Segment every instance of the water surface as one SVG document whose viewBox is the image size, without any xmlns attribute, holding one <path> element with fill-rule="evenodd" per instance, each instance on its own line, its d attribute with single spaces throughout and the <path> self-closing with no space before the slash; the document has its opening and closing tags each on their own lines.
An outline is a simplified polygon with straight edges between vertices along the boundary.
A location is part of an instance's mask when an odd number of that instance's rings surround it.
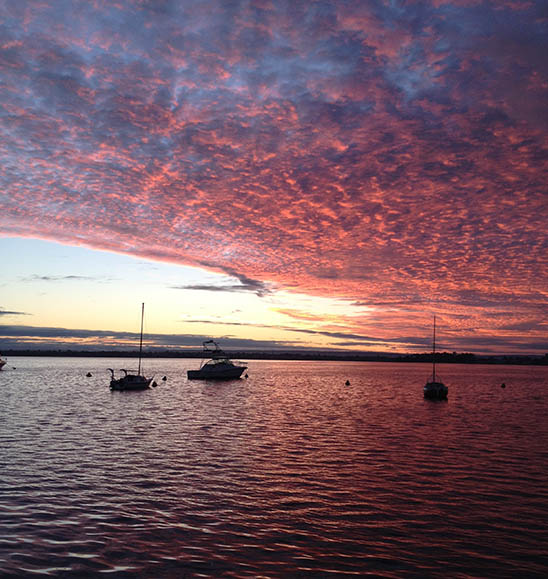
<svg viewBox="0 0 548 579">
<path fill-rule="evenodd" d="M 158 387 L 146 392 L 110 392 L 107 368 L 131 367 L 132 361 L 80 358 L 12 358 L 0 377 L 2 403 L 0 413 L 0 575 L 7 576 L 208 577 L 343 577 L 371 575 L 378 577 L 547 577 L 548 441 L 547 401 L 548 368 L 527 366 L 441 365 L 438 371 L 450 390 L 447 403 L 423 400 L 422 389 L 430 368 L 422 364 L 250 361 L 247 379 L 221 383 L 186 381 L 186 369 L 197 366 L 199 360 L 146 360 L 145 371 L 156 375 Z"/>
</svg>

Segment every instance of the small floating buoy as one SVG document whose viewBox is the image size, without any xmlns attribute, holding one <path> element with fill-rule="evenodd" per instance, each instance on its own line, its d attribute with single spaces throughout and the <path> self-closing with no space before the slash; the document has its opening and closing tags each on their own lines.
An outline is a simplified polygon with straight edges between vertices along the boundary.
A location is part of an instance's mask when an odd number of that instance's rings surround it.
<svg viewBox="0 0 548 579">
<path fill-rule="evenodd" d="M 350 381 L 348 380 L 346 380 L 345 385 L 348 386 L 350 385 Z"/>
<path fill-rule="evenodd" d="M 248 378 L 248 374 L 246 372 L 245 377 L 246 378 Z"/>
<path fill-rule="evenodd" d="M 153 381 L 151 385 L 153 387 L 157 387 L 157 385 L 156 381 Z"/>
<path fill-rule="evenodd" d="M 88 377 L 92 377 L 92 376 L 91 372 L 89 372 L 85 375 Z"/>
<path fill-rule="evenodd" d="M 167 379 L 167 377 L 165 376 L 163 376 L 162 381 L 166 381 Z"/>
<path fill-rule="evenodd" d="M 503 382 L 501 385 L 501 389 L 502 387 L 504 389 L 506 386 L 507 385 Z"/>
</svg>

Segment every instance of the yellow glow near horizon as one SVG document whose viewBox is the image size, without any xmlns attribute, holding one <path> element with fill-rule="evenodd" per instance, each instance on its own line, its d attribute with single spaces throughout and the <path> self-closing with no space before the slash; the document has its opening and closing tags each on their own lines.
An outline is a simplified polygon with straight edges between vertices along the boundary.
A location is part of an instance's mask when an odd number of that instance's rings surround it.
<svg viewBox="0 0 548 579">
<path fill-rule="evenodd" d="M 145 335 L 164 334 L 202 336 L 225 336 L 245 340 L 254 340 L 300 346 L 330 346 L 332 340 L 319 332 L 348 325 L 351 320 L 365 315 L 373 309 L 358 306 L 347 300 L 313 296 L 275 289 L 260 295 L 243 287 L 238 280 L 226 275 L 198 269 L 145 260 L 107 252 L 29 239 L 5 239 L 1 241 L 6 247 L 8 272 L 4 290 L 5 308 L 18 313 L 3 316 L 2 322 L 24 326 L 132 334 L 139 332 L 141 303 L 145 303 Z M 72 337 L 73 343 L 83 345 L 93 338 Z M 43 338 L 44 342 L 52 344 L 69 338 Z M 111 345 L 112 338 L 102 334 L 101 343 Z M 29 338 L 20 337 L 21 344 Z M 118 338 L 119 345 L 126 340 Z M 15 259 L 16 253 L 23 259 Z"/>
</svg>

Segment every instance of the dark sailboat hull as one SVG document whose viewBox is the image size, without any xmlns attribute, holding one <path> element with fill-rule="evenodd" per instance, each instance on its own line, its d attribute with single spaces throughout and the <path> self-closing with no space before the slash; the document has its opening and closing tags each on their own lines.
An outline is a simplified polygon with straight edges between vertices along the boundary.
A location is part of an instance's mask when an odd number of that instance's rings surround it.
<svg viewBox="0 0 548 579">
<path fill-rule="evenodd" d="M 424 398 L 436 400 L 446 400 L 448 395 L 448 388 L 444 384 L 440 382 L 435 382 L 433 381 L 426 384 L 423 389 L 424 394 Z"/>
<path fill-rule="evenodd" d="M 125 391 L 132 390 L 130 391 L 139 390 L 145 390 L 149 388 L 154 378 L 149 379 L 142 376 L 128 375 L 118 379 L 111 380 L 110 387 L 111 390 Z"/>
</svg>

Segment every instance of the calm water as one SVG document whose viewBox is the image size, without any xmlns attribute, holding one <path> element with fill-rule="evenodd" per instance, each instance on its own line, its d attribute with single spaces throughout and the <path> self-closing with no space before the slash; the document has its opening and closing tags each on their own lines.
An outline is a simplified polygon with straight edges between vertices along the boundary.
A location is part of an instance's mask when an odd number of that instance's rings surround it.
<svg viewBox="0 0 548 579">
<path fill-rule="evenodd" d="M 218 384 L 186 380 L 186 369 L 197 366 L 199 360 L 147 360 L 145 369 L 157 375 L 158 388 L 143 392 L 109 392 L 107 367 L 132 367 L 134 363 L 108 359 L 12 358 L 0 377 L 0 576 L 212 577 L 548 577 L 548 367 L 440 366 L 440 375 L 450 388 L 449 402 L 424 401 L 421 390 L 430 367 L 416 364 L 250 361 L 248 379 Z"/>
</svg>

